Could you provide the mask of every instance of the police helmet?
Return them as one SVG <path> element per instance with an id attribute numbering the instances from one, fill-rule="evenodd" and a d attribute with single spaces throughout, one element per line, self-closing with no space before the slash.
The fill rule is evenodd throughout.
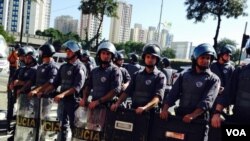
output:
<path id="1" fill-rule="evenodd" d="M 38 54 L 36 50 L 31 46 L 27 46 L 26 49 L 26 56 L 29 55 L 32 57 L 35 62 L 37 62 L 38 56 Z"/>
<path id="2" fill-rule="evenodd" d="M 97 52 L 97 58 L 99 56 L 101 51 L 104 50 L 109 52 L 112 53 L 112 58 L 114 58 L 116 52 L 116 48 L 115 47 L 111 42 L 105 41 L 106 42 L 102 42 L 98 47 Z"/>
<path id="3" fill-rule="evenodd" d="M 18 49 L 18 51 L 17 55 L 20 56 L 25 56 L 26 54 L 26 47 L 22 47 Z"/>
<path id="4" fill-rule="evenodd" d="M 216 53 L 214 49 L 210 44 L 204 43 L 199 45 L 194 49 L 192 57 L 192 59 L 197 60 L 197 59 L 199 56 L 207 54 L 212 56 L 212 60 L 217 58 L 217 57 Z"/>
<path id="5" fill-rule="evenodd" d="M 228 44 L 225 45 L 219 49 L 219 50 L 217 54 L 220 55 L 227 53 L 230 55 L 232 55 L 233 51 L 236 47 L 232 45 Z"/>
<path id="6" fill-rule="evenodd" d="M 152 54 L 152 55 L 157 57 L 158 58 L 158 62 L 159 61 L 161 57 L 160 58 L 161 49 L 160 51 L 160 46 L 157 44 L 146 44 L 143 48 L 142 57 L 143 61 L 145 59 L 145 55 L 148 54 Z"/>
<path id="7" fill-rule="evenodd" d="M 246 52 L 249 56 L 250 52 L 250 39 L 248 39 L 246 44 L 245 47 Z"/>
<path id="8" fill-rule="evenodd" d="M 14 48 L 16 49 L 14 50 L 17 50 L 21 48 L 22 47 L 20 43 L 17 43 Z"/>
<path id="9" fill-rule="evenodd" d="M 74 40 L 70 40 L 66 42 L 61 46 L 64 48 L 66 49 L 64 50 L 68 50 L 68 49 L 75 53 L 78 52 L 80 52 L 80 48 L 79 44 L 75 41 Z"/>
<path id="10" fill-rule="evenodd" d="M 170 60 L 166 57 L 164 57 L 164 59 L 163 57 L 161 61 L 164 66 L 170 66 Z"/>
<path id="11" fill-rule="evenodd" d="M 49 57 L 54 56 L 52 55 L 56 52 L 54 46 L 50 44 L 46 44 L 42 45 L 39 49 L 41 57 Z"/>
<path id="12" fill-rule="evenodd" d="M 116 52 L 115 56 L 115 60 L 120 60 L 124 59 L 124 55 L 120 52 Z"/>
<path id="13" fill-rule="evenodd" d="M 85 57 L 89 57 L 90 56 L 90 52 L 87 50 L 82 50 L 82 56 Z"/>
<path id="14" fill-rule="evenodd" d="M 133 53 L 130 55 L 130 60 L 133 62 L 138 62 L 139 58 L 139 56 L 137 54 Z"/>

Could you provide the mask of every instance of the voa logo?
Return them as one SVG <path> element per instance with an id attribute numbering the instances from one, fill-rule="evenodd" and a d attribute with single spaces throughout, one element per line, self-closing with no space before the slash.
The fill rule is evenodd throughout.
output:
<path id="1" fill-rule="evenodd" d="M 226 129 L 227 136 L 246 136 L 246 133 L 244 129 Z"/>

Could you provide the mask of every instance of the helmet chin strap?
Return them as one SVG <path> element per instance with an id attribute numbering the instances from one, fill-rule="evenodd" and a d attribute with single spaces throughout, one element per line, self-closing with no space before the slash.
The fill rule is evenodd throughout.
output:
<path id="1" fill-rule="evenodd" d="M 156 65 L 148 65 L 146 64 L 144 65 L 148 68 L 152 68 Z"/>
<path id="2" fill-rule="evenodd" d="M 74 53 L 74 55 L 68 58 L 67 56 L 66 60 L 68 62 L 73 59 L 76 55 Z"/>
<path id="3" fill-rule="evenodd" d="M 202 66 L 197 64 L 197 66 L 199 69 L 204 71 L 205 70 L 209 68 L 209 66 Z"/>
<path id="4" fill-rule="evenodd" d="M 102 64 L 106 65 L 110 63 L 112 61 L 104 61 L 100 60 L 100 64 Z"/>

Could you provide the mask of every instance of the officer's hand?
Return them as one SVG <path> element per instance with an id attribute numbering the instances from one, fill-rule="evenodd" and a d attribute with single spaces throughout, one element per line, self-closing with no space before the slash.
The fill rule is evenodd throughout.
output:
<path id="1" fill-rule="evenodd" d="M 14 90 L 14 84 L 12 83 L 9 84 L 9 89 L 12 90 Z"/>
<path id="2" fill-rule="evenodd" d="M 163 110 L 160 114 L 160 118 L 166 120 L 168 119 L 168 114 L 169 114 L 167 110 Z"/>
<path id="3" fill-rule="evenodd" d="M 41 97 L 43 94 L 44 93 L 40 91 L 36 93 L 37 97 L 40 98 L 41 98 Z"/>
<path id="4" fill-rule="evenodd" d="M 79 103 L 80 106 L 85 107 L 86 106 L 85 102 L 86 104 L 85 100 L 81 99 Z"/>
<path id="5" fill-rule="evenodd" d="M 54 97 L 54 101 L 58 103 L 60 102 L 60 100 L 64 98 L 64 94 L 60 94 Z"/>
<path id="6" fill-rule="evenodd" d="M 93 110 L 95 107 L 99 105 L 99 103 L 96 99 L 95 101 L 90 102 L 88 108 L 89 106 L 89 109 Z"/>
<path id="7" fill-rule="evenodd" d="M 221 127 L 221 123 L 223 120 L 220 116 L 220 114 L 214 114 L 211 120 L 211 123 L 212 127 L 216 128 L 220 128 Z"/>
<path id="8" fill-rule="evenodd" d="M 115 104 L 112 104 L 110 110 L 114 112 L 116 111 L 119 106 L 117 103 L 113 103 Z"/>
<path id="9" fill-rule="evenodd" d="M 183 122 L 188 123 L 189 123 L 194 119 L 192 115 L 190 114 L 188 114 L 183 117 Z"/>
<path id="10" fill-rule="evenodd" d="M 13 86 L 17 86 L 18 84 L 18 80 L 16 80 L 13 82 Z"/>
<path id="11" fill-rule="evenodd" d="M 37 93 L 37 91 L 35 90 L 30 91 L 28 94 L 29 99 L 30 98 L 36 95 Z"/>
<path id="12" fill-rule="evenodd" d="M 137 107 L 135 111 L 136 113 L 137 114 L 142 114 L 144 112 L 145 108 L 143 107 L 138 107 L 138 109 Z"/>

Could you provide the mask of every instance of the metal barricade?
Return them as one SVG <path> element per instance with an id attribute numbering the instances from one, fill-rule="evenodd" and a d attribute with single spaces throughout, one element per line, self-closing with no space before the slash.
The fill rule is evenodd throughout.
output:
<path id="1" fill-rule="evenodd" d="M 164 120 L 160 119 L 159 114 L 155 114 L 155 116 L 153 126 L 152 135 L 150 141 L 203 141 L 204 139 L 204 134 L 207 129 L 207 123 L 205 120 L 197 119 L 194 120 L 190 123 L 185 123 L 183 122 L 181 117 L 171 116 L 171 114 L 168 118 L 168 120 Z"/>
<path id="2" fill-rule="evenodd" d="M 123 109 L 119 108 L 116 112 L 113 112 L 108 110 L 106 118 L 106 127 L 104 135 L 105 135 L 105 140 L 108 141 L 147 141 L 148 131 L 149 121 L 149 117 L 150 117 L 149 113 L 144 113 L 141 115 L 136 114 L 134 110 L 130 109 Z"/>

